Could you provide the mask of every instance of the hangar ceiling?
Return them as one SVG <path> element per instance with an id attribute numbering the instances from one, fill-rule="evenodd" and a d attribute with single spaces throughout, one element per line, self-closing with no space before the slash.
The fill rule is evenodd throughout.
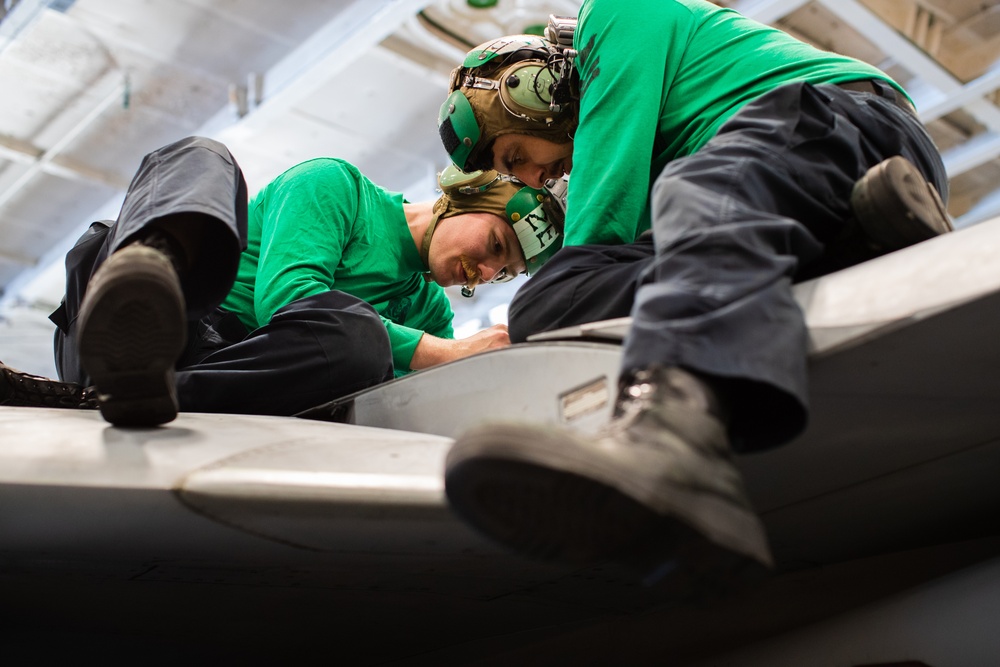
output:
<path id="1" fill-rule="evenodd" d="M 376 181 L 415 200 L 433 198 L 435 173 L 447 164 L 435 128 L 448 73 L 469 47 L 498 35 L 535 30 L 552 14 L 575 15 L 579 0 L 298 0 L 293 4 L 256 0 L 4 0 L 0 8 L 0 359 L 34 372 L 50 373 L 49 326 L 44 317 L 61 296 L 62 255 L 92 219 L 115 217 L 129 179 L 144 153 L 183 136 L 200 133 L 225 141 L 240 162 L 252 191 L 295 162 L 321 154 L 351 160 Z M 1000 214 L 1000 0 L 718 0 L 723 4 L 824 47 L 858 57 L 883 68 L 908 88 L 944 157 L 951 181 L 951 211 L 962 227 Z M 500 289 L 459 307 L 459 315 L 475 323 L 509 294 Z"/>

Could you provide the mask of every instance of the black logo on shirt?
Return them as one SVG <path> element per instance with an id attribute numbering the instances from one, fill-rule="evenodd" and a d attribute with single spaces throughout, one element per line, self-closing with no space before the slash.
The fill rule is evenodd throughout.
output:
<path id="1" fill-rule="evenodd" d="M 384 316 L 397 324 L 403 324 L 406 320 L 409 311 L 412 305 L 412 299 L 408 296 L 390 300 L 385 310 Z"/>
<path id="2" fill-rule="evenodd" d="M 587 44 L 580 52 L 579 59 L 582 64 L 581 89 L 581 94 L 600 73 L 600 69 L 599 65 L 600 57 L 598 56 L 593 63 L 588 63 L 588 58 L 594 46 L 595 36 L 592 34 Z"/>

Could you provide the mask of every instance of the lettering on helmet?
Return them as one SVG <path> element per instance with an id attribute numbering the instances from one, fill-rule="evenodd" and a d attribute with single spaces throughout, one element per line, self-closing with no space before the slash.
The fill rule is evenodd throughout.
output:
<path id="1" fill-rule="evenodd" d="M 530 262 L 533 258 L 559 238 L 558 230 L 547 217 L 542 206 L 538 205 L 535 209 L 514 221 L 513 226 L 526 260 Z"/>
<path id="2" fill-rule="evenodd" d="M 536 222 L 541 223 L 546 223 L 544 216 L 540 215 L 534 211 L 532 211 L 523 218 L 524 222 L 525 222 L 531 227 L 532 231 L 538 232 L 539 226 Z"/>
<path id="3" fill-rule="evenodd" d="M 550 225 L 535 235 L 542 247 L 546 246 L 557 237 L 556 230 L 553 225 Z"/>

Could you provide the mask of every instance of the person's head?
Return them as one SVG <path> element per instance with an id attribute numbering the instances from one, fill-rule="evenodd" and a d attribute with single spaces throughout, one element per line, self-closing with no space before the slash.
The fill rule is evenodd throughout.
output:
<path id="1" fill-rule="evenodd" d="M 561 245 L 561 203 L 546 190 L 527 187 L 492 170 L 465 173 L 450 165 L 439 176 L 438 180 L 443 194 L 433 205 L 433 218 L 424 237 L 421 252 L 432 279 L 443 286 L 465 285 L 470 291 L 480 282 L 506 282 L 520 273 L 532 273 L 543 264 Z"/>
<path id="2" fill-rule="evenodd" d="M 571 169 L 572 139 L 578 119 L 578 89 L 571 51 L 566 51 L 547 39 L 531 35 L 514 35 L 487 42 L 469 52 L 462 64 L 452 72 L 448 96 L 441 108 L 439 116 L 439 132 L 446 150 L 454 163 L 465 171 L 494 169 L 517 177 L 529 186 L 541 187 L 545 180 L 560 177 Z"/>

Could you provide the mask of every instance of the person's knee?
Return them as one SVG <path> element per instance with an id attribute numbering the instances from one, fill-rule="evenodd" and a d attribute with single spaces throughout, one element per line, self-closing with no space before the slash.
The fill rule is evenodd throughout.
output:
<path id="1" fill-rule="evenodd" d="M 529 336 L 552 328 L 552 321 L 558 318 L 558 313 L 552 308 L 546 305 L 547 301 L 541 289 L 528 289 L 531 285 L 530 281 L 517 292 L 509 305 L 508 312 L 508 333 L 512 343 L 524 343 Z"/>
<path id="2" fill-rule="evenodd" d="M 392 378 L 393 374 L 392 348 L 386 327 L 377 312 L 366 303 L 362 302 L 353 308 L 350 338 L 351 353 L 346 356 L 346 367 L 341 370 L 359 385 L 370 386 Z"/>
<path id="3" fill-rule="evenodd" d="M 339 383 L 353 391 L 385 381 L 393 376 L 392 351 L 388 333 L 382 319 L 372 306 L 360 299 L 339 291 L 333 290 L 297 300 L 277 312 L 271 322 L 287 318 L 308 322 Z"/>
<path id="4" fill-rule="evenodd" d="M 629 244 L 575 246 L 563 249 L 519 290 L 510 304 L 508 312 L 508 329 L 512 344 L 523 342 L 531 335 L 560 328 L 625 316 L 631 312 L 636 286 L 645 281 L 655 258 L 655 250 L 652 237 L 648 236 Z"/>
<path id="5" fill-rule="evenodd" d="M 232 164 L 236 162 L 232 154 L 224 144 L 218 141 L 207 137 L 192 135 L 162 147 L 154 152 L 162 157 L 166 157 L 178 153 L 194 149 L 199 150 L 206 150 L 216 154 Z"/>

